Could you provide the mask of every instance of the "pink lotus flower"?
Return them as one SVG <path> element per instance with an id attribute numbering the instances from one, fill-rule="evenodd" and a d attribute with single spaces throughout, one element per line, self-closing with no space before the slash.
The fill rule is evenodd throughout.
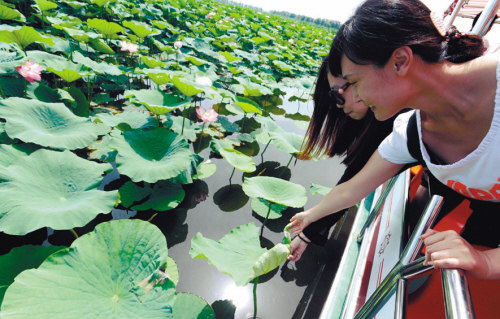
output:
<path id="1" fill-rule="evenodd" d="M 288 41 L 291 45 L 295 45 L 295 43 L 294 39 L 289 39 Z"/>
<path id="2" fill-rule="evenodd" d="M 320 42 L 319 39 L 315 39 L 314 42 L 315 43 L 319 43 Z"/>
<path id="3" fill-rule="evenodd" d="M 216 13 L 212 11 L 213 12 L 211 12 L 205 16 L 207 17 L 205 18 L 213 19 L 213 16 L 217 15 L 216 14 Z"/>
<path id="4" fill-rule="evenodd" d="M 179 50 L 183 45 L 181 41 L 175 41 L 174 44 L 174 48 L 177 50 Z"/>
<path id="5" fill-rule="evenodd" d="M 24 78 L 29 82 L 32 83 L 35 81 L 40 81 L 41 79 L 41 71 L 45 69 L 45 67 L 31 61 L 26 61 L 23 65 L 16 67 L 15 70 Z"/>
<path id="6" fill-rule="evenodd" d="M 130 43 L 126 41 L 122 40 L 124 41 L 120 41 L 121 51 L 127 51 L 131 53 L 137 52 L 139 46 L 136 44 Z"/>
<path id="7" fill-rule="evenodd" d="M 217 121 L 218 115 L 218 113 L 214 110 L 212 108 L 205 110 L 201 105 L 196 111 L 197 117 L 203 121 L 204 123 L 213 122 Z"/>

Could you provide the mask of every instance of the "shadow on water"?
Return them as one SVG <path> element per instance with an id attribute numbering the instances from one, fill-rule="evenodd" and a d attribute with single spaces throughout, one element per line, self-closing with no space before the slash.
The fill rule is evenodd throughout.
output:
<path id="1" fill-rule="evenodd" d="M 301 208 L 292 208 L 290 207 L 288 208 L 282 212 L 282 217 L 275 219 L 269 219 L 266 221 L 265 228 L 270 230 L 273 232 L 278 233 L 282 233 L 284 229 L 289 222 L 290 218 L 295 215 L 295 214 L 303 211 L 303 209 Z M 254 217 L 262 223 L 265 219 L 265 218 L 252 211 L 252 216 Z"/>
<path id="2" fill-rule="evenodd" d="M 230 184 L 221 188 L 214 194 L 213 198 L 214 202 L 222 211 L 227 212 L 233 212 L 245 206 L 249 199 L 249 198 L 244 192 L 241 185 L 234 184 Z"/>
<path id="3" fill-rule="evenodd" d="M 220 319 L 234 319 L 235 317 L 236 308 L 234 304 L 229 300 L 217 300 L 211 304 L 212 308 L 213 309 L 215 314 L 215 318 Z"/>
<path id="4" fill-rule="evenodd" d="M 256 171 L 249 173 L 244 173 L 242 178 L 248 177 L 261 176 L 267 176 L 279 178 L 289 181 L 291 177 L 291 170 L 285 166 L 281 166 L 280 162 L 270 161 L 266 161 L 256 166 Z"/>

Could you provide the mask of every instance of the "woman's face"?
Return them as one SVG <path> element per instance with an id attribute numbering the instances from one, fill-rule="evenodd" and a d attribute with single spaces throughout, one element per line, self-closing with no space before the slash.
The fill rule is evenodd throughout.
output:
<path id="1" fill-rule="evenodd" d="M 364 118 L 368 111 L 368 106 L 362 102 L 352 88 L 352 86 L 348 86 L 342 94 L 345 101 L 344 105 L 337 105 L 338 108 L 342 108 L 345 114 L 355 120 L 359 120 Z M 329 85 L 331 87 L 333 86 L 340 87 L 347 82 L 341 77 L 335 77 L 329 72 L 327 73 Z"/>
<path id="2" fill-rule="evenodd" d="M 343 54 L 341 61 L 341 65 L 343 72 L 343 78 L 351 84 L 353 94 L 373 111 L 376 119 L 380 121 L 385 120 L 394 115 L 403 108 L 399 107 L 404 103 L 402 99 L 403 97 L 402 91 L 398 85 L 397 78 L 391 70 L 392 65 L 388 64 L 382 68 L 375 67 L 374 65 L 359 65 L 354 63 Z"/>

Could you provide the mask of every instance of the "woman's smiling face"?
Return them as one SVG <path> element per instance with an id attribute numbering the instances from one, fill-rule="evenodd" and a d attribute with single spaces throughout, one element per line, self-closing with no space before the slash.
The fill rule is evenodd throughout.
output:
<path id="1" fill-rule="evenodd" d="M 343 54 L 341 61 L 344 79 L 350 83 L 352 88 L 353 94 L 373 111 L 376 119 L 382 121 L 391 117 L 397 113 L 401 108 L 397 99 L 399 95 L 396 85 L 396 79 L 390 69 L 389 62 L 386 66 L 379 68 L 373 65 L 359 65 L 354 63 Z"/>
<path id="2" fill-rule="evenodd" d="M 348 86 L 342 94 L 342 96 L 346 102 L 342 105 L 336 105 L 336 107 L 343 109 L 344 113 L 350 117 L 355 120 L 359 120 L 364 118 L 368 111 L 368 106 L 362 102 L 353 89 L 352 86 Z M 329 85 L 331 87 L 333 86 L 340 87 L 347 82 L 341 77 L 335 77 L 329 72 L 327 73 Z"/>

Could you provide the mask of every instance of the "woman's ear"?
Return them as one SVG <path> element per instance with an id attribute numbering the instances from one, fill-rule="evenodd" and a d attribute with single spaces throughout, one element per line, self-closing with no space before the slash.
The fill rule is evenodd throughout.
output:
<path id="1" fill-rule="evenodd" d="M 391 63 L 393 71 L 398 75 L 405 75 L 408 71 L 410 66 L 413 61 L 413 53 L 410 47 L 404 46 L 396 49 L 391 56 L 389 63 Z"/>

